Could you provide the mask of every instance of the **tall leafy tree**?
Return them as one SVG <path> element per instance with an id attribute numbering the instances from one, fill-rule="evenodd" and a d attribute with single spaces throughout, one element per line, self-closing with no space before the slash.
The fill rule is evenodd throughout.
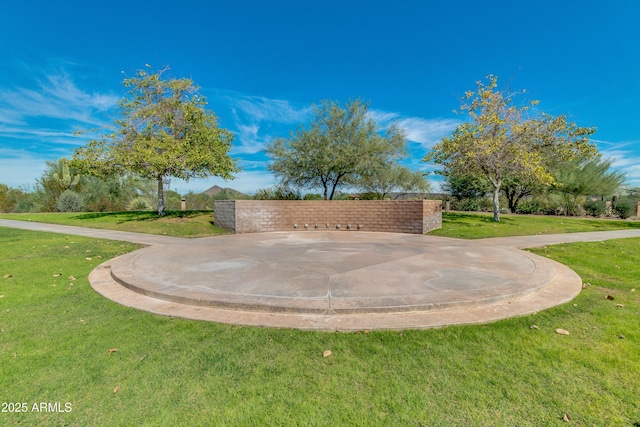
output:
<path id="1" fill-rule="evenodd" d="M 478 80 L 476 91 L 466 92 L 461 110 L 469 115 L 470 120 L 458 126 L 451 136 L 443 138 L 423 160 L 441 165 L 447 173 L 478 175 L 484 176 L 491 184 L 493 191 L 493 208 L 495 221 L 500 221 L 500 208 L 499 195 L 505 179 L 534 180 L 542 184 L 549 185 L 554 182 L 554 177 L 550 170 L 550 166 L 555 160 L 565 161 L 597 155 L 596 147 L 589 141 L 589 136 L 595 132 L 595 128 L 578 127 L 575 123 L 569 122 L 566 116 L 562 115 L 556 117 L 545 114 L 531 118 L 526 115 L 530 107 L 539 103 L 535 101 L 526 106 L 516 106 L 513 102 L 513 95 L 497 90 L 497 77 L 490 75 L 487 83 Z"/>
<path id="2" fill-rule="evenodd" d="M 153 73 L 142 70 L 133 78 L 125 78 L 124 86 L 129 90 L 119 103 L 119 119 L 115 120 L 113 132 L 91 142 L 74 152 L 73 165 L 83 171 L 96 175 L 122 174 L 132 172 L 144 178 L 151 178 L 157 183 L 158 203 L 158 216 L 164 216 L 164 181 L 170 177 L 185 179 L 219 176 L 228 179 L 232 178 L 232 173 L 238 171 L 235 162 L 228 154 L 233 138 L 232 132 L 219 127 L 214 113 L 206 109 L 206 99 L 198 93 L 198 87 L 189 79 L 164 79 L 165 70 Z"/>
<path id="3" fill-rule="evenodd" d="M 287 138 L 277 138 L 266 148 L 271 160 L 269 168 L 280 180 L 282 185 L 300 188 L 323 188 L 323 199 L 332 199 L 340 185 L 357 185 L 359 180 L 367 171 L 394 163 L 404 153 L 405 139 L 404 132 L 394 125 L 383 131 L 368 115 L 368 104 L 358 100 L 347 103 L 344 108 L 334 101 L 324 100 L 314 110 L 314 118 L 308 130 L 301 126 Z"/>
<path id="4" fill-rule="evenodd" d="M 368 192 L 376 193 L 380 199 L 384 199 L 387 194 L 394 191 L 413 192 L 425 192 L 430 190 L 430 186 L 423 173 L 418 171 L 414 171 L 406 167 L 396 164 L 383 164 L 376 168 L 366 171 L 359 183 L 358 187 Z"/>
<path id="5" fill-rule="evenodd" d="M 555 172 L 555 178 L 556 182 L 551 188 L 553 192 L 560 195 L 567 215 L 574 214 L 578 203 L 579 196 L 599 196 L 605 198 L 610 197 L 617 193 L 624 183 L 626 179 L 625 173 L 611 169 L 612 159 L 604 159 L 598 158 L 587 160 L 582 162 L 578 161 L 569 163 L 557 168 Z"/>

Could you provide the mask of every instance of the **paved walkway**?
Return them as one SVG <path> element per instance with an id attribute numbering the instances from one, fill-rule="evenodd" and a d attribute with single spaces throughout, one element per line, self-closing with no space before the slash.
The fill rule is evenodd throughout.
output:
<path id="1" fill-rule="evenodd" d="M 189 239 L 167 236 L 155 235 L 140 233 L 81 227 L 42 223 L 37 222 L 0 219 L 0 227 L 16 228 L 36 231 L 49 232 L 82 236 L 96 238 L 125 241 L 149 246 L 180 243 L 181 242 L 189 241 Z"/>
<path id="2" fill-rule="evenodd" d="M 246 325 L 325 330 L 350 330 L 424 328 L 456 324 L 485 323 L 504 318 L 536 312 L 571 300 L 581 291 L 582 280 L 570 269 L 554 261 L 520 250 L 520 248 L 579 241 L 595 241 L 626 237 L 640 237 L 640 230 L 632 230 L 484 239 L 471 241 L 431 236 L 385 233 L 309 231 L 236 235 L 191 239 L 7 220 L 0 220 L 0 226 L 4 226 L 129 241 L 150 246 L 103 263 L 90 274 L 89 280 L 96 291 L 121 304 L 164 315 Z"/>

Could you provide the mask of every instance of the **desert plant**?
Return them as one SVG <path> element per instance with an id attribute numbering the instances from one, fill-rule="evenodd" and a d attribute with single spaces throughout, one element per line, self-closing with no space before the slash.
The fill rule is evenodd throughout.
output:
<path id="1" fill-rule="evenodd" d="M 612 208 L 613 208 L 613 212 L 623 219 L 626 219 L 634 215 L 634 205 L 629 199 L 625 198 L 619 198 L 614 201 Z"/>
<path id="2" fill-rule="evenodd" d="M 58 198 L 56 204 L 58 211 L 63 212 L 81 212 L 84 208 L 84 202 L 81 196 L 76 192 L 72 190 L 68 189 L 62 192 Z"/>
<path id="3" fill-rule="evenodd" d="M 604 216 L 607 212 L 607 203 L 601 200 L 587 200 L 583 205 L 586 214 L 591 216 L 598 217 Z"/>

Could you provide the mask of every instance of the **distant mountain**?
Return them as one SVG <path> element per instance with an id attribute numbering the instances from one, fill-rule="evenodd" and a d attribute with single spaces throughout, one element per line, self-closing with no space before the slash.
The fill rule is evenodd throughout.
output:
<path id="1" fill-rule="evenodd" d="M 225 189 L 217 185 L 215 185 L 211 187 L 203 192 L 205 194 L 212 196 L 219 194 L 220 192 L 224 190 Z"/>
<path id="2" fill-rule="evenodd" d="M 243 198 L 248 198 L 248 196 L 238 191 L 231 188 L 223 188 L 217 185 L 214 185 L 202 193 L 212 196 L 217 196 L 221 193 L 225 193 L 226 198 L 230 199 Z"/>

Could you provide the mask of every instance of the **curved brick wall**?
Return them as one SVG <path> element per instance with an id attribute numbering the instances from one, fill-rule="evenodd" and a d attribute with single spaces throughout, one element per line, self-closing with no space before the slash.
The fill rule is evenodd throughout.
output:
<path id="1" fill-rule="evenodd" d="M 442 226 L 442 214 L 441 201 L 431 200 L 333 201 L 316 200 L 312 201 L 296 201 L 225 200 L 214 202 L 214 224 L 235 233 L 246 233 L 301 230 L 364 231 L 392 232 L 422 234 Z"/>

